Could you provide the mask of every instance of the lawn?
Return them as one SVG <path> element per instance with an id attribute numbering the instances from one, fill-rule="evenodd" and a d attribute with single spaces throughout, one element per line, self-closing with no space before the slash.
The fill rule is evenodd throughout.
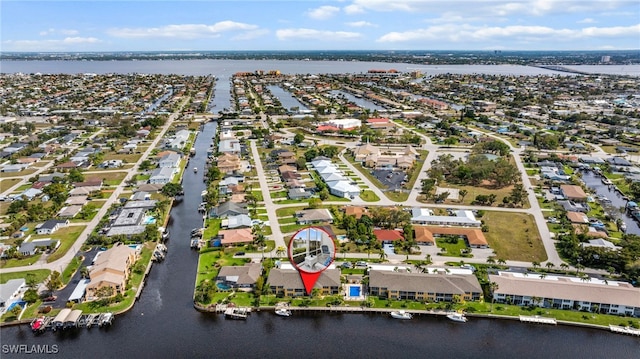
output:
<path id="1" fill-rule="evenodd" d="M 279 217 L 286 217 L 293 216 L 296 212 L 304 209 L 308 207 L 305 206 L 300 206 L 302 207 L 293 207 L 281 208 L 276 210 L 276 215 Z"/>
<path id="2" fill-rule="evenodd" d="M 60 229 L 54 233 L 51 237 L 55 239 L 60 240 L 61 244 L 57 250 L 47 258 L 47 262 L 50 263 L 60 258 L 65 255 L 75 242 L 86 226 L 69 226 Z M 33 236 L 36 237 L 47 237 L 45 236 Z"/>
<path id="3" fill-rule="evenodd" d="M 467 257 L 465 258 L 473 257 L 469 254 L 466 254 L 468 248 L 465 242 L 462 238 L 458 238 L 457 243 L 450 243 L 445 240 L 445 238 L 436 238 L 436 243 L 437 247 L 443 249 L 447 249 L 440 252 L 439 255 L 443 256 L 458 257 Z M 465 251 L 465 254 L 463 254 L 463 251 Z"/>
<path id="4" fill-rule="evenodd" d="M 202 281 L 207 279 L 214 280 L 218 273 L 220 267 L 225 266 L 241 266 L 248 262 L 250 259 L 239 258 L 235 258 L 232 253 L 226 254 L 222 248 L 206 248 L 201 251 L 199 256 L 197 277 L 196 280 L 196 286 L 199 285 Z M 235 253 L 234 249 L 233 253 Z"/>
<path id="5" fill-rule="evenodd" d="M 34 280 L 38 283 L 43 282 L 49 275 L 52 271 L 45 269 L 41 269 L 35 270 L 20 272 L 6 273 L 0 273 L 0 284 L 6 283 L 8 280 L 22 278 L 27 278 L 31 274 L 35 275 Z"/>
<path id="6" fill-rule="evenodd" d="M 16 178 L 13 178 L 9 179 L 4 179 L 0 180 L 0 193 L 1 193 L 6 191 L 17 183 L 21 181 L 21 179 Z"/>
<path id="7" fill-rule="evenodd" d="M 108 172 L 106 173 L 101 173 L 97 175 L 97 177 L 103 180 L 105 185 L 114 186 L 116 186 L 120 184 L 122 180 L 126 177 L 127 173 L 128 172 Z M 88 178 L 93 177 L 90 175 L 85 176 Z"/>
<path id="8" fill-rule="evenodd" d="M 104 157 L 104 161 L 111 160 L 122 160 L 124 164 L 125 163 L 134 163 L 138 161 L 142 155 L 140 154 L 121 154 L 114 153 L 110 154 L 106 154 Z"/>
<path id="9" fill-rule="evenodd" d="M 62 273 L 62 283 L 67 284 L 78 269 L 79 267 L 82 262 L 82 258 L 77 256 L 76 255 L 73 259 L 65 269 Z"/>
<path id="10" fill-rule="evenodd" d="M 213 237 L 217 236 L 218 233 L 221 227 L 221 224 L 222 220 L 220 219 L 207 219 L 206 222 L 206 227 L 204 232 L 203 239 L 207 240 Z"/>
<path id="11" fill-rule="evenodd" d="M 360 193 L 360 199 L 361 197 L 363 201 L 368 202 L 377 202 L 381 199 L 373 191 L 365 190 L 361 192 Z"/>
<path id="12" fill-rule="evenodd" d="M 39 260 L 42 254 L 43 253 L 39 252 L 35 254 L 35 255 L 20 259 L 16 258 L 8 259 L 9 260 L 4 259 L 0 260 L 0 268 L 8 268 L 26 266 L 30 265 L 34 263 Z"/>
<path id="13" fill-rule="evenodd" d="M 484 234 L 490 246 L 496 253 L 496 257 L 501 259 L 531 262 L 535 261 L 540 262 L 547 260 L 547 256 L 538 231 L 534 218 L 529 215 L 521 213 L 507 213 L 491 211 L 486 211 L 482 218 L 489 230 Z"/>
<path id="14" fill-rule="evenodd" d="M 461 204 L 472 205 L 477 195 L 489 195 L 494 194 L 496 195 L 496 199 L 492 206 L 502 205 L 503 198 L 509 196 L 514 186 L 509 186 L 497 189 L 480 186 L 464 186 L 455 184 L 451 184 L 443 181 L 438 186 L 442 188 L 450 188 L 462 190 L 463 189 L 467 191 L 467 194 L 462 201 L 458 200 L 448 199 L 443 203 L 448 204 Z M 522 208 L 530 208 L 529 204 L 526 198 Z M 427 203 L 424 199 L 423 195 L 418 197 L 421 202 Z"/>

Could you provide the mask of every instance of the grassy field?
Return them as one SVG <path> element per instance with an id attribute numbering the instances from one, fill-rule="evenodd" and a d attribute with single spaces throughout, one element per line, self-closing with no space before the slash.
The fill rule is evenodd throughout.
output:
<path id="1" fill-rule="evenodd" d="M 477 195 L 487 195 L 496 194 L 496 200 L 492 206 L 502 205 L 502 201 L 504 197 L 508 197 L 514 186 L 509 186 L 497 189 L 479 186 L 464 186 L 455 184 L 451 184 L 443 181 L 438 187 L 445 188 L 449 188 L 463 190 L 461 189 L 467 190 L 467 194 L 462 202 L 459 200 L 448 199 L 443 203 L 448 204 L 461 204 L 470 205 L 473 203 Z M 526 198 L 522 208 L 529 208 L 530 206 Z M 423 196 L 419 196 L 420 201 L 426 203 Z M 429 201 L 429 203 L 433 203 L 433 201 Z"/>
<path id="2" fill-rule="evenodd" d="M 122 180 L 126 177 L 127 173 L 128 172 L 106 172 L 108 173 L 93 174 L 95 175 L 88 174 L 84 177 L 89 178 L 96 177 L 101 179 L 103 180 L 105 185 L 114 186 L 116 186 L 120 184 Z"/>
<path id="3" fill-rule="evenodd" d="M 70 226 L 59 229 L 53 235 L 48 237 L 60 240 L 61 244 L 57 250 L 47 258 L 47 262 L 50 263 L 64 256 L 74 243 L 85 228 L 87 226 Z M 33 238 L 40 237 L 46 237 L 44 236 L 36 236 Z"/>
<path id="4" fill-rule="evenodd" d="M 66 284 L 67 283 L 68 283 L 73 275 L 78 269 L 81 263 L 82 263 L 82 259 L 81 258 L 76 256 L 73 259 L 65 269 L 62 273 L 62 282 Z"/>
<path id="5" fill-rule="evenodd" d="M 17 178 L 16 178 L 13 178 L 9 179 L 4 179 L 0 180 L 0 193 L 7 191 L 10 188 L 22 180 Z"/>
<path id="6" fill-rule="evenodd" d="M 460 237 L 456 243 L 450 243 L 446 242 L 444 238 L 436 238 L 436 244 L 438 248 L 443 248 L 447 250 L 439 253 L 439 255 L 443 256 L 458 257 L 465 257 L 467 258 L 472 256 L 464 254 L 463 256 L 462 252 L 468 249 L 465 241 Z"/>
<path id="7" fill-rule="evenodd" d="M 28 275 L 33 274 L 35 281 L 39 283 L 44 281 L 49 275 L 51 271 L 47 269 L 41 269 L 35 270 L 20 272 L 6 273 L 0 273 L 0 284 L 6 283 L 8 280 L 20 278 L 27 278 Z"/>
<path id="8" fill-rule="evenodd" d="M 531 262 L 536 261 L 541 262 L 545 261 L 547 257 L 533 217 L 529 215 L 521 213 L 506 213 L 491 211 L 486 211 L 482 219 L 490 230 L 484 234 L 490 246 L 496 253 L 496 257 L 501 259 Z"/>
<path id="9" fill-rule="evenodd" d="M 34 263 L 39 260 L 42 254 L 40 251 L 39 253 L 35 254 L 35 255 L 24 258 L 18 259 L 19 258 L 14 258 L 6 260 L 4 259 L 0 260 L 0 268 L 8 268 L 26 266 L 30 265 Z"/>
<path id="10" fill-rule="evenodd" d="M 379 196 L 376 195 L 373 191 L 369 190 L 363 190 L 360 195 L 360 197 L 363 201 L 368 202 L 376 202 L 380 200 Z"/>
<path id="11" fill-rule="evenodd" d="M 223 249 L 217 248 L 209 248 L 201 250 L 198 263 L 198 271 L 196 281 L 196 286 L 200 284 L 203 281 L 208 279 L 213 280 L 215 279 L 221 266 L 241 266 L 248 262 L 250 259 L 236 258 L 233 257 L 232 253 L 225 254 Z"/>

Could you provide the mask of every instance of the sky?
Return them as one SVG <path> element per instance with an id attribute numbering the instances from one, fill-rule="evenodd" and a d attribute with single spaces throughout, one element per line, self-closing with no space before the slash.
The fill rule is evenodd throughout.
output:
<path id="1" fill-rule="evenodd" d="M 111 0 L 57 1 L 1 0 L 0 5 L 0 51 L 16 52 L 177 51 L 291 50 L 632 50 L 640 49 L 640 0 L 337 0 L 327 1 L 305 0 L 272 1 L 264 0 L 142 1 Z"/>

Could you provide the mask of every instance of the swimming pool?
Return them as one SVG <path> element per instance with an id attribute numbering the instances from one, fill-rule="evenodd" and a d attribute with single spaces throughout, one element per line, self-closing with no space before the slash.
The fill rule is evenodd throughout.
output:
<path id="1" fill-rule="evenodd" d="M 224 290 L 228 290 L 232 288 L 228 285 L 224 283 L 218 283 L 216 284 L 219 289 Z"/>
<path id="2" fill-rule="evenodd" d="M 151 216 L 146 216 L 143 222 L 146 225 L 150 224 L 154 224 L 156 221 L 156 219 L 155 218 Z"/>
<path id="3" fill-rule="evenodd" d="M 13 303 L 7 308 L 6 312 L 8 312 L 16 306 L 20 306 L 23 310 L 24 309 L 27 303 L 26 301 L 18 301 Z"/>
<path id="4" fill-rule="evenodd" d="M 361 286 L 357 285 L 359 286 L 349 286 L 349 296 L 352 297 L 359 297 L 361 294 Z"/>

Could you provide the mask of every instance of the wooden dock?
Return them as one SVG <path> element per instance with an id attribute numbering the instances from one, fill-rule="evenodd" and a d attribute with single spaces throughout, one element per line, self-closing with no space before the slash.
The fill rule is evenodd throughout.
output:
<path id="1" fill-rule="evenodd" d="M 555 318 L 551 318 L 538 316 L 526 316 L 520 315 L 519 318 L 521 322 L 536 323 L 544 324 L 557 325 L 557 321 Z"/>

